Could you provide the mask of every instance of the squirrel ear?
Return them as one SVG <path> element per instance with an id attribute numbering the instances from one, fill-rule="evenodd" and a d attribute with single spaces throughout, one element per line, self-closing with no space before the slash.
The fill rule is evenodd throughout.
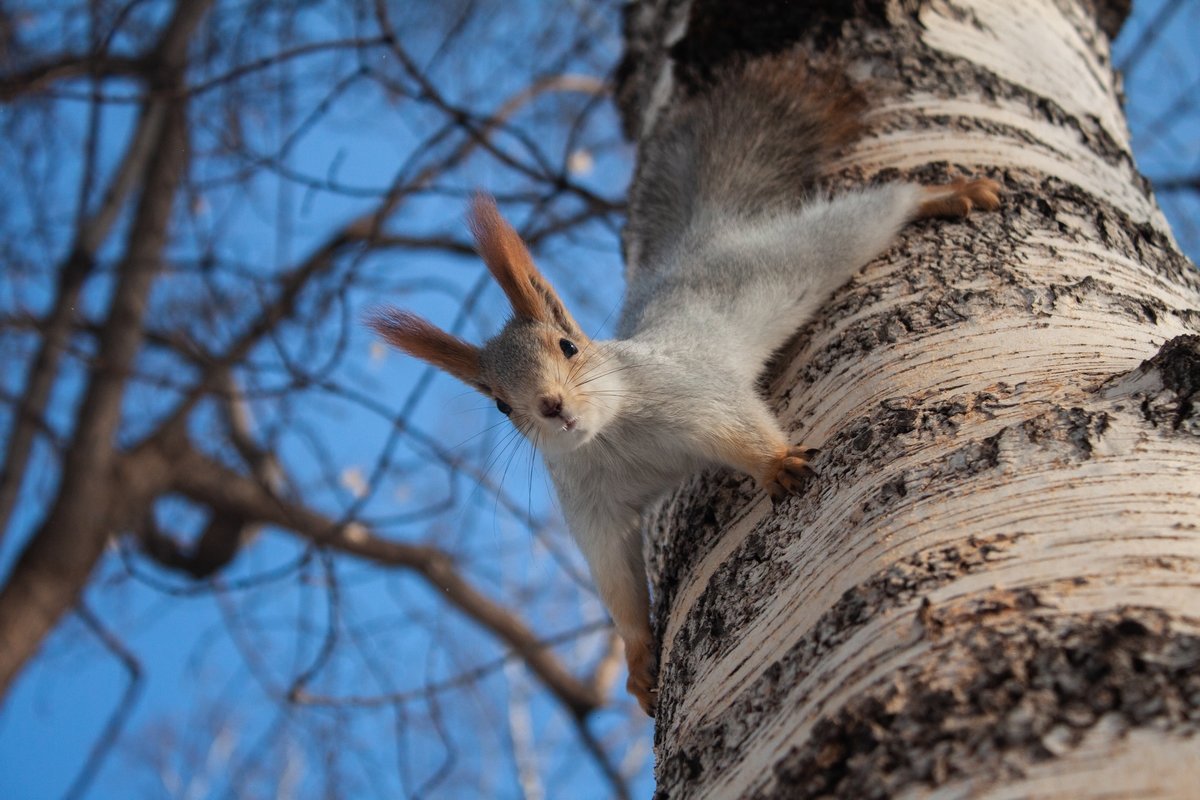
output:
<path id="1" fill-rule="evenodd" d="M 479 252 L 489 270 L 508 298 L 517 316 L 555 324 L 566 332 L 577 333 L 579 328 L 550 284 L 535 266 L 527 249 L 517 233 L 501 216 L 492 197 L 479 193 L 473 200 L 470 218 L 471 228 L 476 239 Z"/>
<path id="2" fill-rule="evenodd" d="M 409 312 L 389 307 L 371 312 L 366 323 L 392 345 L 405 352 L 447 372 L 472 386 L 478 385 L 480 377 L 480 349 L 442 330 L 426 320 Z"/>

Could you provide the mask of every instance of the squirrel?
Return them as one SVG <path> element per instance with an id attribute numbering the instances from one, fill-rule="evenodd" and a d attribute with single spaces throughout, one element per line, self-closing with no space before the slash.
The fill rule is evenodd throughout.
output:
<path id="1" fill-rule="evenodd" d="M 641 146 L 625 236 L 628 292 L 615 339 L 600 341 L 586 335 L 489 197 L 476 196 L 470 217 L 479 253 L 512 306 L 512 317 L 498 334 L 479 348 L 406 311 L 384 307 L 368 323 L 390 344 L 449 373 L 488 396 L 542 454 L 568 525 L 625 647 L 629 690 L 651 716 L 656 702 L 656 646 L 649 622 L 649 600 L 640 522 L 644 508 L 706 466 L 722 465 L 752 476 L 774 501 L 800 490 L 815 473 L 809 465 L 817 450 L 791 442 L 755 386 L 767 361 L 839 286 L 887 248 L 905 224 L 928 217 L 964 217 L 973 209 L 998 209 L 1000 184 L 985 178 L 931 186 L 894 182 L 828 196 L 814 187 L 836 152 L 857 137 L 865 101 L 844 77 L 819 74 L 793 58 L 773 56 L 749 61 L 720 75 L 710 90 L 687 100 L 658 122 Z"/>

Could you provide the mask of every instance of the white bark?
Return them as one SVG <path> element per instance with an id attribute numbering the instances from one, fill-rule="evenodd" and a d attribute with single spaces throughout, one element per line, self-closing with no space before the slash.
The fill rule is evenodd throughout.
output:
<path id="1" fill-rule="evenodd" d="M 1132 158 L 1104 37 L 1089 6 L 1069 0 L 967 0 L 897 3 L 856 18 L 848 3 L 784 12 L 769 3 L 760 11 L 713 2 L 649 4 L 631 19 L 631 50 L 621 89 L 628 130 L 641 131 L 643 115 L 703 82 L 705 69 L 739 48 L 759 52 L 794 45 L 820 60 L 830 46 L 875 84 L 868 136 L 835 166 L 838 182 L 860 182 L 890 171 L 927 180 L 958 171 L 1000 179 L 1008 191 L 1003 211 L 962 222 L 921 223 L 835 297 L 823 315 L 803 331 L 770 374 L 767 394 L 795 441 L 821 448 L 819 479 L 807 492 L 776 507 L 748 481 L 720 472 L 697 478 L 661 508 L 650 524 L 661 664 L 657 748 L 660 795 L 676 797 L 976 797 L 1195 796 L 1200 774 L 1195 735 L 1200 725 L 1200 419 L 1192 395 L 1200 386 L 1200 301 L 1198 273 L 1180 254 Z M 664 91 L 664 52 L 655 35 L 679 37 L 680 16 L 687 16 L 672 91 Z M 728 43 L 754 13 L 782 14 L 763 41 Z"/>

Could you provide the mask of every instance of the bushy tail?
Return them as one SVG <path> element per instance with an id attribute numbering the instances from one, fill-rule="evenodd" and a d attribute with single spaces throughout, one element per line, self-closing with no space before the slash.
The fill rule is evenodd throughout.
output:
<path id="1" fill-rule="evenodd" d="M 706 223 L 728 216 L 744 216 L 800 204 L 829 163 L 834 152 L 858 136 L 865 100 L 842 72 L 815 70 L 793 56 L 783 55 L 757 59 L 722 73 L 711 90 L 687 101 L 660 122 L 642 144 L 631 200 L 630 222 L 626 241 L 631 270 L 655 265 L 672 249 L 693 221 Z"/>

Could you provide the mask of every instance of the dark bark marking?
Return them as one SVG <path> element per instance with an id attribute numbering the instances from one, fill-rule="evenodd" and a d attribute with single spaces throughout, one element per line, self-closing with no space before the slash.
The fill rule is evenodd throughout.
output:
<path id="1" fill-rule="evenodd" d="M 1180 414 L 1185 417 L 1191 410 L 1191 401 L 1196 392 L 1200 390 L 1200 335 L 1188 334 L 1171 339 L 1162 346 L 1157 354 L 1148 361 L 1149 366 L 1160 373 L 1164 387 L 1176 393 L 1180 399 Z"/>
<path id="2" fill-rule="evenodd" d="M 1090 728 L 1104 717 L 1118 721 L 1127 729 L 1152 726 L 1190 736 L 1200 732 L 1200 637 L 1171 629 L 1170 616 L 1158 610 L 1128 608 L 1088 615 L 1053 616 L 1040 613 L 1037 595 L 1028 591 L 992 593 L 943 612 L 924 605 L 918 616 L 933 645 L 929 655 L 817 723 L 810 739 L 777 762 L 773 785 L 752 796 L 762 799 L 816 797 L 885 798 L 915 785 L 935 787 L 961 777 L 997 779 L 1019 777 L 1021 763 L 1041 762 L 1077 745 Z M 807 673 L 798 670 L 792 653 L 766 670 L 753 688 L 718 720 L 688 738 L 659 766 L 657 798 L 685 797 L 705 773 L 712 774 L 742 758 L 767 709 L 779 709 L 781 696 Z M 811 664 L 821 656 L 810 647 Z"/>
<path id="3" fill-rule="evenodd" d="M 894 460 L 912 451 L 917 441 L 939 437 L 957 437 L 961 428 L 976 416 L 986 419 L 994 415 L 988 408 L 1000 402 L 994 392 L 982 392 L 925 404 L 913 398 L 896 398 L 881 402 L 876 413 L 850 421 L 822 447 L 832 475 L 836 474 L 838 479 L 850 479 L 844 470 L 856 468 L 865 458 L 874 462 Z M 968 467 L 974 472 L 993 467 L 998 463 L 997 435 L 970 442 L 938 459 L 937 464 L 923 464 L 923 472 L 935 477 L 944 477 L 954 470 Z M 895 480 L 897 475 L 889 475 L 888 480 Z M 994 391 L 1004 391 L 1003 387 L 997 386 Z M 906 483 L 912 489 L 912 479 Z"/>
<path id="4" fill-rule="evenodd" d="M 757 489 L 749 478 L 726 470 L 709 470 L 685 482 L 677 492 L 690 496 L 710 497 L 712 502 L 701 504 L 680 504 L 668 498 L 649 514 L 644 524 L 645 538 L 651 545 L 650 560 L 652 564 L 654 613 L 652 623 L 658 643 L 663 641 L 668 613 L 678 589 L 693 568 L 719 541 L 723 532 L 739 522 L 753 507 L 752 498 Z"/>
<path id="5" fill-rule="evenodd" d="M 743 629 L 758 615 L 763 604 L 795 575 L 795 566 L 782 557 L 790 539 L 773 540 L 768 534 L 775 524 L 768 517 L 715 572 L 673 640 L 663 645 L 688 657 L 673 659 L 659 704 L 658 730 L 670 730 L 676 704 L 693 686 L 697 671 L 730 652 L 735 643 L 726 633 Z M 971 441 L 916 469 L 890 473 L 860 511 L 880 519 L 936 493 L 936 488 L 964 471 L 975 474 L 1000 466 L 1004 447 L 1027 453 L 1034 447 L 1058 461 L 1081 462 L 1092 458 L 1095 445 L 1111 426 L 1109 412 L 1057 406 L 986 437 Z M 1017 537 L 1011 534 L 974 535 L 960 543 L 921 551 L 847 591 L 783 660 L 788 686 L 813 670 L 821 657 L 879 614 L 904 604 L 979 568 Z M 1002 402 L 995 392 L 982 392 L 967 398 L 953 398 L 925 406 L 899 399 L 883 402 L 874 415 L 853 422 L 823 448 L 821 470 L 825 480 L 853 481 L 862 461 L 888 461 L 911 451 L 917 439 L 957 435 L 973 416 L 991 417 L 990 408 Z M 979 598 L 972 611 L 978 618 L 999 609 L 1034 607 L 1032 592 L 1016 592 Z M 757 708 L 773 708 L 772 692 L 760 687 L 772 672 L 767 670 L 746 693 L 733 717 L 745 720 Z M 802 532 L 815 525 L 816 504 L 800 497 L 788 528 Z M 719 741 L 731 729 L 727 721 L 720 735 L 697 746 L 699 751 L 721 752 Z M 732 591 L 745 595 L 749 586 L 763 602 L 744 600 L 732 607 L 727 598 Z M 939 630 L 948 627 L 939 614 L 924 617 Z M 663 635 L 666 615 L 660 612 L 659 636 Z"/>
<path id="6" fill-rule="evenodd" d="M 642 116 L 663 61 L 670 62 L 681 98 L 707 91 L 722 67 L 800 47 L 809 63 L 865 62 L 874 65 L 868 88 L 877 96 L 901 96 L 915 91 L 949 95 L 982 93 L 986 98 L 1007 100 L 1028 107 L 1035 116 L 1057 126 L 1074 129 L 1091 150 L 1110 163 L 1133 163 L 1129 151 L 1106 132 L 1092 115 L 1077 117 L 1053 102 L 968 61 L 932 49 L 922 44 L 918 15 L 922 3 L 891 4 L 882 0 L 817 0 L 801 3 L 773 0 L 750 3 L 726 0 L 692 0 L 684 36 L 664 51 L 665 23 L 677 13 L 680 0 L 667 0 L 650 27 L 638 19 L 640 6 L 631 3 L 625 14 L 626 51 L 615 72 L 616 98 L 626 135 L 634 141 L 640 129 Z M 879 121 L 879 131 L 898 126 L 909 128 L 928 127 L 932 120 L 896 117 Z M 994 123 L 963 119 L 962 124 L 981 130 Z M 889 4 L 906 15 L 888 19 Z M 1149 183 L 1142 183 L 1143 190 L 1149 193 Z"/>
<path id="7" fill-rule="evenodd" d="M 1200 437 L 1200 411 L 1194 399 L 1200 390 L 1200 335 L 1186 334 L 1171 339 L 1164 343 L 1155 355 L 1130 372 L 1109 382 L 1104 388 L 1118 392 L 1122 383 L 1135 387 L 1144 383 L 1146 377 L 1153 375 L 1160 380 L 1162 391 L 1133 391 L 1130 396 L 1137 402 L 1142 418 L 1156 428 L 1186 432 Z"/>
<path id="8" fill-rule="evenodd" d="M 1104 220 L 1115 250 L 1143 264 L 1171 284 L 1195 287 L 1200 297 L 1200 272 L 1173 249 L 1164 235 L 1147 226 L 1136 226 L 1116 208 L 1057 180 L 1024 175 L 1006 176 L 1006 206 L 1001 215 L 949 225 L 913 226 L 883 259 L 891 262 L 932 248 L 955 247 L 974 253 L 974 258 L 953 262 L 945 261 L 921 270 L 894 270 L 884 278 L 867 278 L 841 290 L 817 319 L 804 328 L 781 352 L 774 364 L 800 364 L 794 383 L 779 382 L 779 369 L 767 369 L 765 384 L 769 393 L 785 401 L 820 379 L 903 337 L 938 331 L 970 319 L 1023 314 L 1031 325 L 1053 323 L 1057 305 L 1065 301 L 1087 304 L 1138 323 L 1165 324 L 1172 317 L 1187 325 L 1200 326 L 1200 309 L 1172 309 L 1153 295 L 1114 291 L 1102 274 L 1071 283 L 1034 283 L 1012 269 L 1024 252 L 1040 253 L 1052 259 L 1057 255 L 1027 243 L 1038 232 L 1083 244 L 1094 233 L 1061 224 L 1058 216 Z M 843 334 L 801 360 L 799 355 L 817 331 L 831 327 L 847 317 L 859 318 Z M 869 313 L 889 297 L 919 294 L 922 300 L 901 307 L 889 302 L 884 312 Z M 920 171 L 923 180 L 938 180 L 943 169 L 934 164 Z"/>
<path id="9" fill-rule="evenodd" d="M 643 111 L 652 91 L 655 79 L 664 60 L 669 57 L 662 47 L 666 26 L 685 0 L 660 0 L 652 10 L 648 2 L 630 2 L 622 8 L 622 21 L 624 52 L 613 74 L 614 92 L 614 103 L 621 119 L 622 132 L 629 141 L 637 141 L 641 127 Z"/>
<path id="10" fill-rule="evenodd" d="M 787 50 L 803 37 L 808 53 L 826 51 L 840 37 L 843 25 L 849 22 L 870 27 L 883 27 L 887 25 L 885 0 L 811 0 L 802 4 L 784 0 L 765 0 L 749 3 L 720 0 L 694 0 L 690 9 L 687 32 L 670 50 L 675 63 L 675 77 L 689 94 L 705 89 L 723 65 Z"/>
<path id="11" fill-rule="evenodd" d="M 871 83 L 879 96 L 897 97 L 917 92 L 928 92 L 940 96 L 974 96 L 979 93 L 987 100 L 1001 100 L 1028 108 L 1033 117 L 1058 127 L 1074 130 L 1092 151 L 1107 162 L 1132 164 L 1132 155 L 1123 144 L 1114 140 L 1093 115 L 1076 116 L 1050 99 L 1009 81 L 979 65 L 929 47 L 921 41 L 921 28 L 918 17 L 922 3 L 908 3 L 908 21 L 894 19 L 885 36 L 870 35 L 871 26 L 858 25 L 844 33 L 839 51 L 872 64 Z M 911 130 L 929 126 L 936 118 L 894 114 L 892 120 L 881 119 L 881 129 L 900 127 Z M 985 130 L 996 124 L 981 120 L 963 120 L 962 124 L 978 130 Z M 1149 183 L 1142 183 L 1142 188 L 1149 194 Z M 972 17 L 971 24 L 981 27 Z"/>
<path id="12" fill-rule="evenodd" d="M 884 476 L 877 499 L 887 499 L 889 503 L 868 503 L 864 511 L 889 506 L 911 494 L 917 495 L 964 471 L 976 474 L 1000 465 L 1002 445 L 1022 449 L 1031 444 L 1060 458 L 1085 460 L 1091 457 L 1094 445 L 1108 430 L 1111 418 L 1107 412 L 1086 410 L 1077 406 L 1056 406 L 1035 416 L 1009 426 L 990 436 L 965 442 L 959 447 L 909 473 L 892 473 Z M 844 480 L 854 480 L 853 473 L 864 459 L 887 462 L 912 452 L 916 443 L 908 434 L 916 433 L 916 439 L 959 435 L 960 429 L 976 417 L 987 419 L 995 415 L 987 407 L 999 401 L 991 391 L 973 395 L 970 401 L 952 400 L 904 409 L 900 424 L 896 425 L 898 400 L 889 401 L 875 414 L 852 422 L 826 445 L 827 471 Z M 904 492 L 894 490 L 896 481 L 902 481 Z M 1005 441 L 1014 437 L 1020 439 L 1020 445 Z"/>
<path id="13" fill-rule="evenodd" d="M 1116 38 L 1131 10 L 1132 0 L 1084 0 L 1094 8 L 1098 26 L 1111 40 Z"/>
<path id="14" fill-rule="evenodd" d="M 1018 436 L 1028 443 L 1047 451 L 1052 451 L 1069 459 L 1081 461 L 1091 458 L 1094 449 L 1093 443 L 1103 436 L 1109 427 L 1111 418 L 1107 412 L 1090 412 L 1078 407 L 1063 408 L 1057 407 L 1029 419 L 1014 429 L 1004 431 Z M 1023 448 L 1025 443 L 1020 443 L 1015 448 Z"/>
<path id="15" fill-rule="evenodd" d="M 1003 624 L 956 631 L 954 637 L 943 639 L 922 663 L 904 668 L 891 683 L 855 700 L 817 724 L 809 741 L 794 749 L 775 767 L 775 784 L 754 798 L 838 797 L 883 798 L 916 786 L 935 787 L 962 776 L 995 780 L 1020 776 L 1020 765 L 1044 761 L 1076 745 L 1103 716 L 1118 721 L 1126 730 L 1151 726 L 1189 737 L 1200 731 L 1200 637 L 1172 630 L 1169 616 L 1159 611 L 1129 608 L 1107 613 L 1061 617 L 1017 615 Z"/>
<path id="16" fill-rule="evenodd" d="M 755 729 L 752 721 L 765 709 L 778 708 L 784 693 L 814 670 L 822 657 L 851 638 L 860 627 L 889 610 L 910 604 L 918 597 L 986 567 L 989 562 L 1000 557 L 1020 536 L 996 534 L 970 537 L 959 543 L 934 547 L 917 552 L 849 590 L 818 620 L 811 631 L 778 661 L 768 667 L 717 722 L 691 735 L 688 740 L 674 749 L 681 761 L 677 763 L 672 755 L 658 768 L 660 785 L 674 785 L 682 775 L 699 775 L 706 763 L 715 768 L 737 759 L 745 734 Z M 665 684 L 666 693 L 660 697 L 657 738 L 671 729 L 678 700 L 690 687 L 694 678 L 690 669 L 685 675 L 674 660 L 672 679 Z M 673 648 L 691 648 L 695 625 L 681 630 Z M 725 653 L 733 643 L 719 648 Z"/>
<path id="17" fill-rule="evenodd" d="M 1094 305 L 1104 304 L 1106 311 L 1117 313 L 1128 319 L 1157 325 L 1160 317 L 1174 315 L 1186 319 L 1194 319 L 1200 323 L 1200 310 L 1190 310 L 1174 308 L 1157 298 L 1149 295 L 1132 295 L 1119 291 L 1110 284 L 1093 276 L 1087 276 L 1077 282 L 1029 289 L 1030 309 L 1048 317 L 1056 310 L 1060 301 L 1069 299 L 1078 304 L 1090 303 Z"/>
<path id="18" fill-rule="evenodd" d="M 672 651 L 687 654 L 687 658 L 671 662 L 672 679 L 664 690 L 664 696 L 677 695 L 688 691 L 694 681 L 695 667 L 726 655 L 738 639 L 737 634 L 727 635 L 727 631 L 739 631 L 760 613 L 762 605 L 772 600 L 772 588 L 779 586 L 792 577 L 795 565 L 782 557 L 780 552 L 791 540 L 769 536 L 770 520 L 764 520 L 767 530 L 757 529 L 749 534 L 734 553 L 715 572 L 695 603 L 671 645 Z M 731 593 L 746 595 L 752 593 L 760 602 L 747 601 L 731 606 L 728 600 Z M 664 697 L 660 697 L 660 705 L 664 704 Z"/>

